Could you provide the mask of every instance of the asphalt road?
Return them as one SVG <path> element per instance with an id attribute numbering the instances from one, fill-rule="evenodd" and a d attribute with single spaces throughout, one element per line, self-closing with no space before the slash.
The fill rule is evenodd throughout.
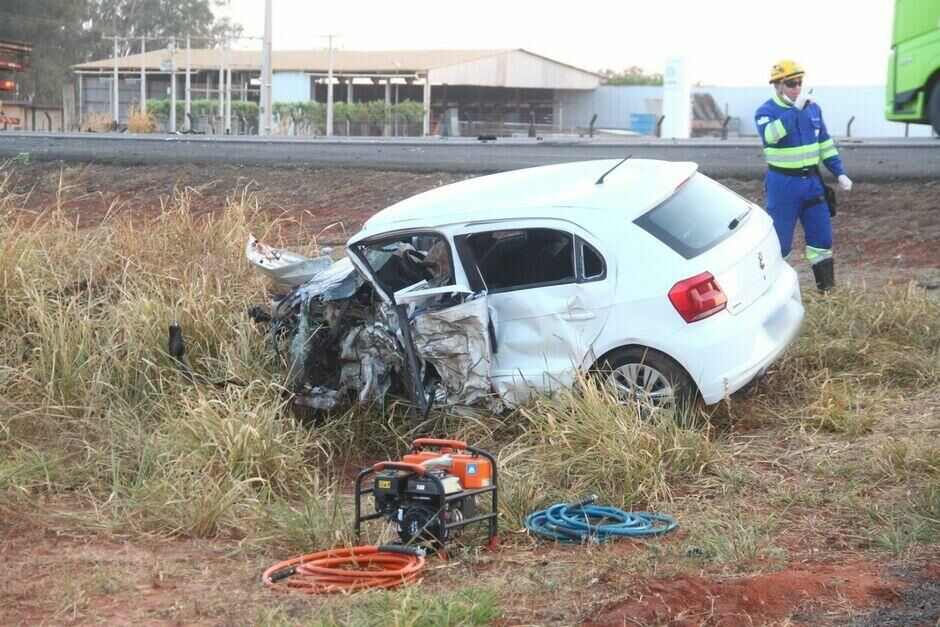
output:
<path id="1" fill-rule="evenodd" d="M 153 164 L 216 163 L 251 165 L 294 165 L 415 171 L 492 172 L 570 161 L 626 157 L 697 161 L 702 171 L 712 176 L 749 177 L 761 175 L 765 166 L 758 138 L 720 140 L 716 139 L 664 140 L 629 138 L 548 138 L 544 140 L 517 138 L 483 142 L 468 138 L 277 138 L 189 136 L 185 135 L 69 134 L 0 132 L 0 159 L 28 153 L 32 159 L 126 164 L 130 165 Z M 885 140 L 850 139 L 836 143 L 850 177 L 860 180 L 940 180 L 940 139 L 917 138 Z"/>

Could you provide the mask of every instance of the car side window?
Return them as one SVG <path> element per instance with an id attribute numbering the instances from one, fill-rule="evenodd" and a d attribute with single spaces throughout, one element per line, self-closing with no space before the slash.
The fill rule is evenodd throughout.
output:
<path id="1" fill-rule="evenodd" d="M 487 288 L 491 293 L 527 289 L 534 287 L 576 282 L 576 271 L 574 237 L 569 233 L 553 229 L 534 228 L 491 231 L 472 234 L 466 237 L 467 246 Z"/>
<path id="2" fill-rule="evenodd" d="M 578 256 L 579 268 L 579 282 L 598 281 L 606 278 L 606 265 L 602 256 L 595 248 L 583 240 L 578 237 L 578 248 L 579 252 Z"/>

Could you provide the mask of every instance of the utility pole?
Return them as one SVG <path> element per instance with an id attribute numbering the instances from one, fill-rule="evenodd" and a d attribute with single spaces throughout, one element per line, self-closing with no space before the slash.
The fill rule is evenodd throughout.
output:
<path id="1" fill-rule="evenodd" d="M 118 36 L 113 38 L 113 63 L 112 86 L 112 120 L 116 130 L 119 120 L 119 87 L 118 83 L 119 79 L 118 68 Z"/>
<path id="2" fill-rule="evenodd" d="M 424 111 L 422 127 L 423 125 L 423 136 L 428 136 L 430 131 L 430 110 L 431 94 L 430 73 L 426 72 L 424 79 L 425 78 L 423 89 L 423 103 Z"/>
<path id="3" fill-rule="evenodd" d="M 223 37 L 219 44 L 220 52 L 220 63 L 218 87 L 219 87 L 219 104 L 220 134 L 224 134 L 225 124 L 224 120 L 225 114 L 225 98 L 224 94 L 225 78 L 225 41 Z"/>
<path id="4" fill-rule="evenodd" d="M 141 114 L 145 114 L 147 109 L 146 100 L 146 37 L 141 36 L 141 58 L 140 81 L 140 104 L 139 108 Z"/>
<path id="5" fill-rule="evenodd" d="M 353 78 L 349 77 L 347 80 L 347 104 L 350 105 L 353 103 Z M 347 117 L 346 126 L 346 137 L 350 136 L 351 132 L 351 122 Z"/>
<path id="6" fill-rule="evenodd" d="M 265 0 L 264 34 L 263 38 L 262 59 L 260 105 L 259 135 L 270 135 L 272 131 L 272 12 L 272 0 Z"/>
<path id="7" fill-rule="evenodd" d="M 192 130 L 191 125 L 191 39 L 188 34 L 186 38 L 185 71 L 185 91 L 184 95 L 185 103 L 184 107 L 185 115 L 184 126 L 187 131 Z"/>
<path id="8" fill-rule="evenodd" d="M 328 34 L 328 73 L 327 96 L 326 136 L 333 136 L 333 42 L 334 34 Z"/>
<path id="9" fill-rule="evenodd" d="M 176 133 L 177 129 L 177 118 L 176 111 L 177 93 L 175 56 L 176 50 L 175 41 L 175 37 L 171 37 L 169 46 L 170 54 L 170 122 L 169 133 Z"/>
<path id="10" fill-rule="evenodd" d="M 231 134 L 231 88 L 232 78 L 231 45 L 231 40 L 226 37 L 226 76 L 225 99 L 225 135 Z"/>

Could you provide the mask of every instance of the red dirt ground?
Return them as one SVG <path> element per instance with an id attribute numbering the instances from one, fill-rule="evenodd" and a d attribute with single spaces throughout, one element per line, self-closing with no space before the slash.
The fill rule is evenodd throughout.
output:
<path id="1" fill-rule="evenodd" d="M 0 523 L 0 576 L 6 584 L 0 590 L 0 624 L 107 622 L 111 624 L 245 624 L 267 607 L 285 604 L 292 617 L 314 619 L 325 601 L 323 597 L 273 595 L 259 584 L 259 576 L 266 563 L 252 550 L 243 551 L 235 540 L 122 541 L 118 538 L 29 525 Z M 784 624 L 801 625 L 836 624 L 876 607 L 889 608 L 901 603 L 907 583 L 876 561 L 850 560 L 840 563 L 790 562 L 777 571 L 736 577 L 681 575 L 650 583 L 625 586 L 620 581 L 596 584 L 623 592 L 621 599 L 594 610 L 583 622 L 593 625 L 747 625 Z M 584 553 L 573 548 L 543 546 L 534 551 L 523 548 L 499 548 L 495 561 L 484 565 L 452 564 L 465 572 L 463 577 L 487 584 L 537 570 L 539 565 L 551 562 L 577 569 Z M 427 590 L 448 590 L 454 585 L 452 566 L 432 559 L 421 586 Z M 522 617 L 539 615 L 539 599 L 531 596 L 508 610 L 508 624 L 518 624 Z M 940 563 L 929 562 L 910 567 L 912 576 L 921 581 L 940 582 Z M 623 542 L 614 552 L 629 552 L 638 545 Z M 550 612 L 537 622 L 556 622 Z"/>
<path id="2" fill-rule="evenodd" d="M 673 626 L 756 624 L 764 624 L 789 619 L 792 624 L 815 624 L 820 617 L 814 611 L 825 605 L 844 605 L 846 601 L 857 610 L 898 600 L 902 584 L 884 573 L 876 564 L 869 562 L 850 562 L 836 565 L 813 563 L 792 564 L 774 573 L 724 579 L 684 576 L 652 584 L 631 593 L 632 599 L 604 608 L 587 624 L 668 624 Z"/>

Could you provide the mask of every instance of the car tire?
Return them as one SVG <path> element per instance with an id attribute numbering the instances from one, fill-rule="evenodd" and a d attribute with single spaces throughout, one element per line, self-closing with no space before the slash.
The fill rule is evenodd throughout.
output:
<path id="1" fill-rule="evenodd" d="M 649 413 L 651 406 L 673 412 L 678 416 L 695 407 L 699 402 L 698 390 L 686 371 L 673 359 L 661 352 L 641 346 L 631 346 L 618 349 L 610 353 L 601 360 L 595 370 L 601 381 L 607 388 L 622 398 L 622 404 L 636 404 L 641 413 Z"/>
<path id="2" fill-rule="evenodd" d="M 940 137 L 940 77 L 935 82 L 929 96 L 929 100 L 927 104 L 929 113 L 929 121 L 935 133 Z"/>

